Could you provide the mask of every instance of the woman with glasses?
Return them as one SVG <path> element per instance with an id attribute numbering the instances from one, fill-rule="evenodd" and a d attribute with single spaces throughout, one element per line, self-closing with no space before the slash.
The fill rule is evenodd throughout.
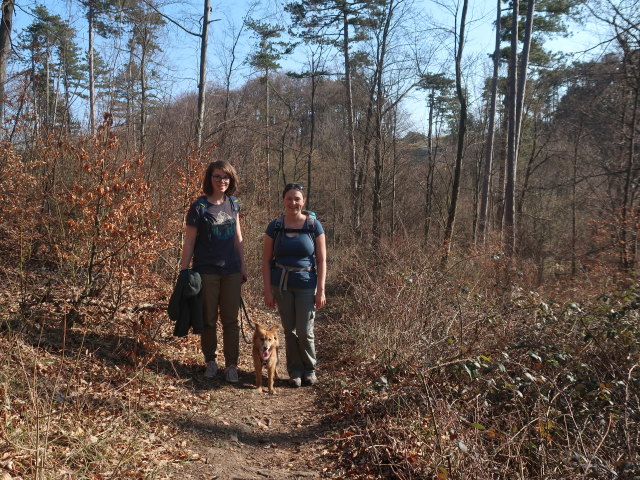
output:
<path id="1" fill-rule="evenodd" d="M 294 183 L 286 185 L 282 194 L 285 213 L 269 223 L 264 237 L 263 254 L 263 283 L 265 304 L 270 308 L 278 307 L 285 334 L 287 368 L 292 386 L 299 387 L 304 383 L 311 385 L 316 383 L 316 356 L 314 338 L 315 310 L 325 305 L 326 249 L 324 229 L 318 220 L 311 214 L 304 210 L 305 201 L 304 190 L 301 184 Z"/>
<path id="2" fill-rule="evenodd" d="M 233 195 L 238 187 L 238 177 L 234 167 L 224 160 L 210 163 L 203 177 L 202 188 L 204 195 L 191 204 L 186 219 L 186 229 L 180 265 L 181 270 L 188 269 L 192 259 L 192 269 L 199 273 L 202 279 L 201 294 L 203 309 L 203 332 L 201 336 L 201 346 L 206 365 L 204 377 L 209 378 L 215 377 L 218 371 L 216 352 L 218 344 L 217 327 L 218 313 L 221 319 L 223 339 L 223 351 L 225 362 L 225 379 L 232 384 L 238 382 L 239 333 L 238 314 L 241 301 L 241 285 L 247 278 L 244 257 L 242 231 L 238 220 L 239 206 L 237 199 Z"/>

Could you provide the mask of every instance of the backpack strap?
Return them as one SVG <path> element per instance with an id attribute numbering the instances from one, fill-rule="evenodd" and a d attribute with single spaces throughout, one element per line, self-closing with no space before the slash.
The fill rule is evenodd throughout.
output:
<path id="1" fill-rule="evenodd" d="M 237 213 L 240 212 L 240 204 L 239 199 L 235 196 L 228 196 L 229 200 L 231 204 L 232 210 Z"/>
<path id="2" fill-rule="evenodd" d="M 305 223 L 305 227 L 307 227 L 307 232 L 310 236 L 312 241 L 316 240 L 315 239 L 315 224 L 316 216 L 314 212 L 308 211 L 304 211 L 304 212 L 307 217 Z"/>
<path id="3" fill-rule="evenodd" d="M 196 199 L 196 208 L 200 218 L 201 219 L 203 218 L 207 210 L 207 197 L 205 196 L 201 196 Z"/>
<path id="4" fill-rule="evenodd" d="M 277 217 L 275 222 L 274 229 L 275 233 L 274 242 L 274 253 L 275 251 L 275 246 L 280 238 L 285 229 L 284 226 L 284 215 L 280 215 L 282 216 Z M 275 252 L 274 254 L 274 260 L 275 258 Z"/>
<path id="5" fill-rule="evenodd" d="M 289 272 L 312 271 L 315 269 L 315 213 L 304 211 L 306 217 L 305 222 L 302 228 L 285 228 L 284 214 L 276 218 L 274 228 L 275 233 L 274 242 L 274 250 L 283 233 L 307 233 L 314 245 L 314 252 L 312 255 L 312 264 L 306 267 L 291 267 L 280 264 L 276 259 L 274 254 L 271 265 L 281 269 L 281 274 L 279 284 L 279 288 L 281 292 L 287 290 Z"/>
<path id="6" fill-rule="evenodd" d="M 196 201 L 198 214 L 203 218 L 207 210 L 207 206 L 208 200 L 206 196 L 199 196 Z M 228 196 L 229 201 L 231 205 L 232 210 L 237 213 L 240 212 L 240 202 L 238 198 L 234 196 Z"/>
<path id="7" fill-rule="evenodd" d="M 314 246 L 313 258 L 315 259 L 315 213 L 304 211 L 306 217 L 305 222 L 302 228 L 285 228 L 285 216 L 283 215 L 276 218 L 274 228 L 275 235 L 274 238 L 274 250 L 283 233 L 304 233 L 308 234 Z"/>
<path id="8" fill-rule="evenodd" d="M 316 239 L 315 238 L 315 215 L 305 212 L 306 217 L 305 222 L 302 228 L 286 228 L 284 222 L 284 215 L 282 215 L 276 219 L 275 230 L 278 234 L 279 232 L 292 233 L 308 233 L 312 240 Z"/>
<path id="9" fill-rule="evenodd" d="M 276 234 L 277 235 L 284 231 L 285 230 L 284 223 L 284 215 L 281 215 L 275 219 L 274 230 Z"/>

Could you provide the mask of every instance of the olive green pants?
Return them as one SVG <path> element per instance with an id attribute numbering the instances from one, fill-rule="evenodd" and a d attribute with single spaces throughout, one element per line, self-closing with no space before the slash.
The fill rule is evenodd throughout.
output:
<path id="1" fill-rule="evenodd" d="M 240 272 L 228 275 L 210 274 L 201 274 L 202 282 L 201 293 L 203 304 L 203 332 L 201 336 L 201 347 L 206 362 L 216 359 L 216 351 L 218 346 L 217 321 L 219 315 L 221 320 L 223 339 L 223 351 L 226 367 L 233 365 L 237 366 L 239 354 L 239 333 L 238 316 L 241 300 L 241 292 L 242 276 Z"/>

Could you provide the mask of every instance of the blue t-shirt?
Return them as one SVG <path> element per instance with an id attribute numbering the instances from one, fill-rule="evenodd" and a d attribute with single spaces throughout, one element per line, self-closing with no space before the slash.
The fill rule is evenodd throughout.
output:
<path id="1" fill-rule="evenodd" d="M 279 285 L 283 269 L 275 265 L 278 264 L 299 268 L 311 267 L 311 270 L 297 271 L 290 271 L 288 277 L 287 288 L 316 289 L 317 277 L 315 269 L 315 244 L 314 239 L 323 234 L 324 230 L 320 222 L 315 218 L 312 229 L 314 233 L 310 234 L 306 232 L 288 233 L 284 231 L 277 232 L 276 227 L 279 223 L 281 228 L 285 228 L 281 217 L 270 221 L 265 233 L 274 240 L 274 255 L 275 261 L 272 262 L 271 275 L 271 285 Z M 308 228 L 310 222 L 308 218 L 303 228 Z"/>
<path id="2" fill-rule="evenodd" d="M 202 196 L 192 203 L 187 214 L 186 224 L 198 228 L 193 257 L 193 269 L 199 273 L 212 274 L 230 274 L 240 272 L 240 258 L 235 243 L 236 225 L 238 213 L 233 207 L 230 199 L 226 195 L 223 203 L 219 205 L 214 205 L 208 201 L 206 197 Z"/>

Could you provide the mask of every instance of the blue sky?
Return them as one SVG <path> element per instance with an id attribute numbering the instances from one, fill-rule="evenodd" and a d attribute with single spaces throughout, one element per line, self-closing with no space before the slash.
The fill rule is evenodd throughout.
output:
<path id="1" fill-rule="evenodd" d="M 226 63 L 229 59 L 229 47 L 247 15 L 257 19 L 284 24 L 286 19 L 281 2 L 266 0 L 255 2 L 245 0 L 215 1 L 211 2 L 213 11 L 211 17 L 214 21 L 211 26 L 208 59 L 208 82 L 214 82 L 223 78 Z M 160 95 L 170 98 L 196 91 L 199 59 L 199 39 L 185 33 L 177 27 L 169 24 L 161 40 L 163 52 L 157 59 L 164 68 Z M 493 49 L 495 7 L 493 1 L 471 1 L 468 16 L 468 38 L 465 50 L 469 83 L 479 83 L 478 80 L 488 73 L 488 55 Z M 572 25 L 570 38 L 555 38 L 547 46 L 553 50 L 570 53 L 584 51 L 598 43 L 601 35 L 593 25 Z M 69 21 L 78 32 L 80 45 L 86 50 L 86 21 L 83 10 L 75 0 L 44 0 L 36 3 L 44 4 L 52 13 L 57 13 Z M 162 10 L 192 31 L 198 31 L 203 5 L 202 0 L 170 0 Z M 418 0 L 414 4 L 418 15 L 425 15 L 424 23 L 451 29 L 455 22 L 451 10 L 437 5 L 434 1 Z M 414 130 L 424 131 L 426 122 L 424 93 L 416 92 L 408 96 L 404 106 L 411 114 Z M 242 64 L 251 48 L 253 40 L 246 32 L 239 42 L 236 63 L 238 67 L 233 76 L 236 86 L 245 82 L 253 73 L 248 66 Z M 37 1 L 18 1 L 14 28 L 15 34 L 30 22 L 28 11 Z M 284 70 L 301 70 L 304 60 L 299 57 L 290 59 L 282 64 Z M 582 54 L 582 60 L 599 52 L 595 50 Z M 113 51 L 113 43 L 103 43 L 106 51 Z M 452 65 L 453 61 L 446 58 L 441 63 Z"/>

